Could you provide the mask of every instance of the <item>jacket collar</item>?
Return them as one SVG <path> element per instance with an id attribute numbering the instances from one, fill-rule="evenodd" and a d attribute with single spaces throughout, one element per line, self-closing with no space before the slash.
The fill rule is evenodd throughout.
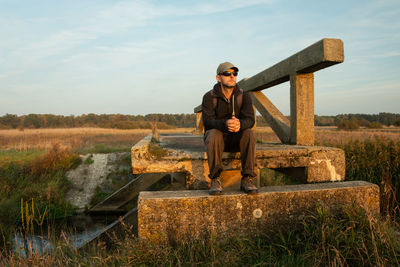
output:
<path id="1" fill-rule="evenodd" d="M 216 83 L 213 88 L 212 92 L 215 96 L 220 97 L 225 99 L 225 97 L 222 92 L 222 90 L 220 84 L 221 83 Z M 233 89 L 233 94 L 236 96 L 244 92 L 239 88 L 239 87 L 236 83 L 234 90 Z"/>

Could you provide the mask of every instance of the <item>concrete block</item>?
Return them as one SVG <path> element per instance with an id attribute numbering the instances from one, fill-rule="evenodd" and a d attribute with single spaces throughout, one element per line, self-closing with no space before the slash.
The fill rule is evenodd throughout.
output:
<path id="1" fill-rule="evenodd" d="M 234 192 L 227 192 L 220 196 L 210 196 L 207 191 L 200 190 L 194 191 L 176 191 L 140 192 L 138 206 L 138 237 L 158 241 L 168 241 L 172 242 L 206 238 L 212 235 L 223 237 L 235 236 L 244 234 L 253 235 L 264 229 L 280 225 L 289 224 L 322 202 L 334 211 L 344 205 L 348 205 L 354 202 L 363 207 L 368 211 L 375 214 L 379 214 L 379 186 L 362 181 L 284 186 L 261 187 L 257 195 L 247 195 L 238 191 Z"/>

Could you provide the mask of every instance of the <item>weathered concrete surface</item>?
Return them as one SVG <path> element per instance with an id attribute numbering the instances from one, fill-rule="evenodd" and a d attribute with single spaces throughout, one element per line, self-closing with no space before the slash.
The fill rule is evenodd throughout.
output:
<path id="1" fill-rule="evenodd" d="M 169 135 L 160 135 L 160 146 L 167 150 L 166 154 L 162 159 L 156 160 L 151 156 L 147 150 L 147 143 L 144 142 L 141 148 L 136 145 L 132 152 L 132 168 L 134 174 L 143 173 L 186 173 L 186 188 L 195 189 L 206 189 L 210 181 L 208 178 L 209 170 L 205 151 L 202 136 L 186 134 L 171 134 Z M 311 182 L 340 181 L 345 179 L 345 158 L 344 151 L 340 149 L 328 147 L 308 146 L 298 146 L 278 144 L 257 144 L 256 153 L 256 169 L 267 168 L 277 169 L 292 168 L 306 168 L 304 180 Z M 223 153 L 223 166 L 224 170 L 238 170 L 241 168 L 240 153 Z"/>
<path id="2" fill-rule="evenodd" d="M 223 236 L 236 236 L 240 234 L 252 234 L 281 225 L 290 224 L 294 220 L 322 202 L 333 210 L 337 210 L 342 205 L 348 205 L 354 202 L 375 214 L 379 214 L 379 186 L 363 181 L 299 185 L 289 186 L 276 186 L 260 188 L 258 195 L 248 195 L 238 192 L 228 192 L 220 196 L 210 196 L 207 191 L 186 191 L 140 192 L 138 206 L 138 234 L 139 238 L 159 240 L 180 241 L 199 239 L 212 235 Z"/>
<path id="3" fill-rule="evenodd" d="M 152 138 L 152 134 L 150 134 L 146 136 L 141 140 L 134 145 L 131 149 L 131 153 L 133 156 L 134 154 L 136 158 L 141 159 L 151 159 L 151 155 L 148 152 L 149 146 Z"/>
<path id="4" fill-rule="evenodd" d="M 121 164 L 123 158 L 129 154 L 125 152 L 120 153 L 112 153 L 104 154 L 100 153 L 96 154 L 90 154 L 82 156 L 82 164 L 75 169 L 68 171 L 66 175 L 67 179 L 72 183 L 72 187 L 66 196 L 66 200 L 77 207 L 82 209 L 89 206 L 91 198 L 94 194 L 97 187 L 107 182 L 107 177 L 112 174 L 124 171 L 128 172 L 130 168 L 129 164 Z M 92 164 L 87 164 L 83 163 L 91 156 Z"/>

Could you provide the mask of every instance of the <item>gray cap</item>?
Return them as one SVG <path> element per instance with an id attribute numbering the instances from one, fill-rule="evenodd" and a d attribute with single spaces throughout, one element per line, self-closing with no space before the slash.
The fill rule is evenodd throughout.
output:
<path id="1" fill-rule="evenodd" d="M 217 71 L 217 75 L 229 69 L 235 69 L 233 70 L 238 71 L 240 70 L 231 63 L 229 62 L 225 62 L 223 63 L 222 63 L 218 66 Z"/>

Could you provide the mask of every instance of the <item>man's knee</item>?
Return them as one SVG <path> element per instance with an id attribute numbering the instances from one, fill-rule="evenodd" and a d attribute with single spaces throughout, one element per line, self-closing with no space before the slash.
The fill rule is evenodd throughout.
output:
<path id="1" fill-rule="evenodd" d="M 245 129 L 244 131 L 243 129 L 242 135 L 242 139 L 252 142 L 256 143 L 255 142 L 255 137 L 254 133 L 252 129 Z"/>
<path id="2" fill-rule="evenodd" d="M 220 143 L 218 142 L 223 142 L 223 133 L 219 130 L 215 129 L 211 129 L 207 131 L 205 135 L 205 143 L 206 145 L 211 144 Z"/>

